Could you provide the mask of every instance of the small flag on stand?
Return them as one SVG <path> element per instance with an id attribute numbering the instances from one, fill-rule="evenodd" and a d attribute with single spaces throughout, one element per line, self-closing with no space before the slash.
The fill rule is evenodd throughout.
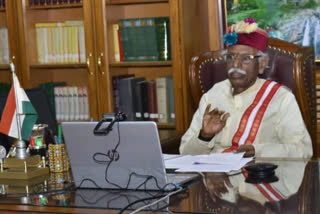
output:
<path id="1" fill-rule="evenodd" d="M 13 83 L 9 93 L 5 107 L 2 114 L 0 125 L 0 132 L 7 135 L 12 137 L 29 141 L 32 131 L 32 129 L 37 120 L 38 116 L 33 106 L 30 101 L 25 92 L 21 87 L 18 79 L 15 73 L 13 71 Z"/>

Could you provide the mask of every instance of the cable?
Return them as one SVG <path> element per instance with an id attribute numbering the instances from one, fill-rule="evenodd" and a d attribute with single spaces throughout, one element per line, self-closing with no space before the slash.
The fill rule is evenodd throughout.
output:
<path id="1" fill-rule="evenodd" d="M 120 210 L 119 214 L 121 214 L 130 207 L 135 204 L 141 202 L 148 200 L 151 200 L 161 198 L 165 196 L 166 195 L 157 195 L 159 196 L 154 196 L 145 198 L 139 199 L 129 204 Z"/>
<path id="2" fill-rule="evenodd" d="M 172 195 L 176 194 L 182 191 L 184 189 L 181 187 L 179 187 L 179 189 L 175 191 L 169 193 L 163 197 L 158 200 L 155 201 L 150 204 L 143 206 L 130 213 L 130 214 L 134 214 L 144 209 L 154 205 L 164 200 Z"/>

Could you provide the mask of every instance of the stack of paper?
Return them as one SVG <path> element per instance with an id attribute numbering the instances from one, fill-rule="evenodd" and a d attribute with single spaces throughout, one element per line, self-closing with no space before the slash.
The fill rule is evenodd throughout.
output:
<path id="1" fill-rule="evenodd" d="M 219 154 L 199 155 L 194 156 L 188 155 L 177 155 L 173 156 L 169 155 L 164 155 L 165 167 L 169 169 L 178 169 L 175 171 L 184 172 L 229 172 L 233 170 L 239 170 L 254 158 L 243 158 L 244 153 L 217 153 Z"/>

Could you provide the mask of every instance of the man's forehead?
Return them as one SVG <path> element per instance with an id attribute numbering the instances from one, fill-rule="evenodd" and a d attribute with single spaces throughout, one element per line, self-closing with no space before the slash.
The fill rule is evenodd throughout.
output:
<path id="1" fill-rule="evenodd" d="M 244 54 L 255 54 L 259 51 L 257 49 L 250 46 L 244 45 L 234 45 L 229 47 L 227 48 L 229 49 L 227 49 L 229 53 Z"/>

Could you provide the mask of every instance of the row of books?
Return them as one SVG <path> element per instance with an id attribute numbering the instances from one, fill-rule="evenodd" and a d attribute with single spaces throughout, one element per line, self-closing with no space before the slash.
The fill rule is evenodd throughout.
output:
<path id="1" fill-rule="evenodd" d="M 47 5 L 54 5 L 67 4 L 71 4 L 80 3 L 83 1 L 81 0 L 29 0 L 29 6 Z"/>
<path id="2" fill-rule="evenodd" d="M 143 78 L 137 78 L 125 76 L 114 76 L 113 79 L 113 86 L 114 106 L 115 112 L 121 111 L 127 114 L 129 120 L 150 120 L 161 123 L 174 123 L 175 117 L 173 87 L 172 77 L 160 77 L 156 79 L 151 81 L 147 81 Z"/>
<path id="3" fill-rule="evenodd" d="M 170 30 L 169 17 L 152 17 L 148 18 L 124 19 L 119 20 L 118 24 L 113 24 L 114 52 L 114 59 L 116 62 L 125 61 L 166 61 L 171 60 L 171 53 Z"/>
<path id="4" fill-rule="evenodd" d="M 37 47 L 38 58 L 38 62 L 42 64 L 51 63 L 85 63 L 85 38 L 83 22 L 77 20 L 73 21 L 69 21 L 53 23 L 35 23 Z"/>
<path id="5" fill-rule="evenodd" d="M 6 0 L 0 0 L 0 8 L 5 8 L 6 6 Z"/>
<path id="6" fill-rule="evenodd" d="M 63 87 L 54 87 L 55 109 L 56 117 L 57 121 L 70 121 L 85 120 L 89 120 L 90 116 L 89 109 L 88 96 L 88 92 L 87 87 L 67 86 Z"/>
<path id="7" fill-rule="evenodd" d="M 8 29 L 4 27 L 1 27 L 0 30 L 0 64 L 9 64 L 9 49 L 8 42 L 9 44 L 8 37 Z"/>

